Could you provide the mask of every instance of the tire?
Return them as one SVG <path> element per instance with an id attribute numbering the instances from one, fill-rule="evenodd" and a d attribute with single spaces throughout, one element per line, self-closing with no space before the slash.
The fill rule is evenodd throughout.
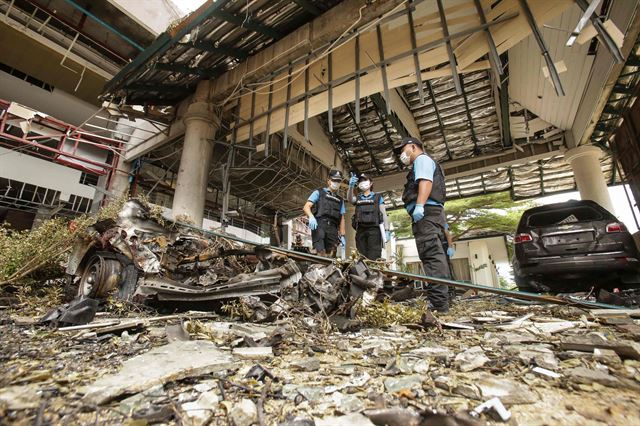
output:
<path id="1" fill-rule="evenodd" d="M 78 289 L 78 296 L 89 298 L 106 298 L 111 290 L 118 287 L 121 279 L 121 274 L 122 268 L 120 262 L 116 259 L 106 258 L 99 255 L 93 255 L 89 260 L 80 278 Z"/>

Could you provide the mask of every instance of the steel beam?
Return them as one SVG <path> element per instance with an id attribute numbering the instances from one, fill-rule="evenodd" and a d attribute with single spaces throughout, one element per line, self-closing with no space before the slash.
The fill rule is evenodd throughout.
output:
<path id="1" fill-rule="evenodd" d="M 257 32 L 268 37 L 278 40 L 284 36 L 282 33 L 268 26 L 244 17 L 245 16 L 240 16 L 221 10 L 217 10 L 212 15 L 237 27 L 245 28 L 252 31 Z"/>
<path id="2" fill-rule="evenodd" d="M 391 151 L 393 152 L 397 164 L 400 169 L 403 169 L 403 164 L 400 159 L 398 154 L 394 148 L 393 140 L 387 128 L 385 116 L 401 136 L 408 136 L 408 133 L 400 121 L 395 114 L 385 115 L 385 108 L 384 101 L 378 93 L 370 97 L 373 102 L 375 110 L 382 126 L 386 137 L 389 143 Z"/>
<path id="3" fill-rule="evenodd" d="M 519 2 L 530 27 L 533 35 L 545 60 L 551 80 L 557 95 L 564 97 L 565 93 L 561 83 L 560 78 L 554 63 L 549 53 L 541 32 L 529 7 L 526 0 L 519 0 Z"/>
<path id="4" fill-rule="evenodd" d="M 600 17 L 593 14 L 593 11 L 589 12 L 589 3 L 585 0 L 576 0 L 577 4 L 584 12 L 589 14 L 589 17 L 600 38 L 614 58 L 615 63 L 624 63 L 624 56 L 606 29 L 604 28 L 603 23 Z"/>
<path id="5" fill-rule="evenodd" d="M 204 41 L 199 41 L 189 44 L 185 44 L 185 46 L 189 46 L 194 48 L 200 50 L 208 52 L 232 57 L 242 61 L 248 58 L 249 54 L 248 52 L 239 48 L 230 47 L 222 45 L 216 45 L 211 40 L 210 42 Z"/>
<path id="6" fill-rule="evenodd" d="M 437 0 L 437 3 L 443 35 L 446 40 L 446 47 L 453 80 L 456 91 L 459 95 L 462 94 L 461 84 L 457 70 L 457 63 L 449 37 L 449 32 L 442 0 Z M 481 24 L 486 25 L 485 22 Z"/>
<path id="7" fill-rule="evenodd" d="M 312 1 L 306 0 L 293 0 L 296 4 L 312 15 L 314 16 L 318 16 L 322 14 L 322 10 L 315 6 Z"/>
<path id="8" fill-rule="evenodd" d="M 487 27 L 484 31 L 487 42 L 489 48 L 488 57 L 497 80 L 499 81 L 499 76 L 503 75 L 504 71 L 502 65 L 495 43 L 491 34 Z M 480 19 L 481 24 L 486 24 L 487 22 L 480 0 L 474 0 L 477 12 Z"/>
<path id="9" fill-rule="evenodd" d="M 444 128 L 444 126 L 437 103 L 431 82 L 427 80 L 427 86 L 433 106 L 435 111 L 438 124 L 445 146 L 449 159 L 452 160 L 453 158 L 451 150 L 450 150 Z"/>
<path id="10" fill-rule="evenodd" d="M 421 75 L 421 68 L 419 59 L 418 54 L 414 52 L 413 55 L 414 61 L 414 65 L 416 77 L 416 84 L 418 89 L 418 93 L 421 104 L 425 105 L 425 99 L 423 83 Z M 410 34 L 411 42 L 412 49 L 416 49 L 417 45 L 415 29 L 411 7 L 412 7 L 412 3 L 407 3 L 407 12 L 408 22 L 410 30 Z"/>
<path id="11" fill-rule="evenodd" d="M 352 108 L 350 104 L 347 104 L 346 106 L 349 114 L 355 125 L 357 130 L 371 157 L 374 166 L 379 175 L 382 173 L 382 169 L 378 163 L 376 158 L 370 145 L 360 125 L 355 122 L 355 115 Z"/>
<path id="12" fill-rule="evenodd" d="M 477 143 L 478 141 L 473 121 L 468 103 L 464 85 L 463 77 L 461 75 L 460 80 L 460 84 L 463 100 L 464 105 L 468 121 L 469 121 L 469 127 L 471 131 L 472 141 L 474 145 L 474 151 L 477 156 L 478 152 L 478 148 Z"/>
<path id="13" fill-rule="evenodd" d="M 217 67 L 212 69 L 206 69 L 190 67 L 185 65 L 174 63 L 157 63 L 153 66 L 158 70 L 171 72 L 176 73 L 194 75 L 210 78 L 214 77 L 222 72 L 226 71 L 226 67 L 223 69 Z"/>

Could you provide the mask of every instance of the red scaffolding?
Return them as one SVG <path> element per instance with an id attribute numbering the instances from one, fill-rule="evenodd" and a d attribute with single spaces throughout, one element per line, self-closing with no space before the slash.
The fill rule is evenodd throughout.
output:
<path id="1" fill-rule="evenodd" d="M 119 159 L 124 149 L 124 145 L 122 141 L 93 133 L 16 103 L 10 102 L 0 99 L 0 145 L 21 153 L 37 156 L 88 173 L 101 176 L 107 175 L 107 189 L 118 165 Z"/>

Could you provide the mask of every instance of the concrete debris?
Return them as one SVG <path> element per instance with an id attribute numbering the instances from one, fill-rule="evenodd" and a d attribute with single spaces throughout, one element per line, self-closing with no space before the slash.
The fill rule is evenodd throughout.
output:
<path id="1" fill-rule="evenodd" d="M 491 360 L 486 356 L 484 352 L 480 346 L 475 346 L 470 348 L 465 351 L 460 353 L 454 358 L 454 362 L 458 369 L 463 372 L 467 372 L 475 370 L 485 365 L 485 364 Z"/>
<path id="2" fill-rule="evenodd" d="M 250 426 L 256 422 L 258 418 L 258 413 L 256 404 L 252 400 L 244 398 L 230 409 L 228 417 L 231 425 L 236 426 Z"/>
<path id="3" fill-rule="evenodd" d="M 0 404 L 4 404 L 7 410 L 21 410 L 38 408 L 40 404 L 39 386 L 36 384 L 31 384 L 27 385 L 21 385 L 11 386 L 0 389 Z"/>
<path id="4" fill-rule="evenodd" d="M 484 374 L 478 378 L 477 382 L 474 383 L 479 387 L 482 398 L 491 398 L 496 397 L 500 398 L 503 403 L 507 405 L 518 404 L 528 404 L 536 402 L 539 398 L 529 387 L 510 379 L 501 378 L 488 374 Z"/>
<path id="5" fill-rule="evenodd" d="M 640 343 L 632 341 L 625 340 L 609 341 L 603 336 L 596 333 L 590 333 L 583 336 L 573 336 L 563 339 L 561 343 L 561 348 L 567 350 L 574 350 L 588 352 L 593 352 L 595 348 L 604 349 L 609 349 L 615 351 L 620 357 L 640 360 Z"/>
<path id="6" fill-rule="evenodd" d="M 237 356 L 248 359 L 257 359 L 270 358 L 274 356 L 272 347 L 242 347 L 240 348 L 233 348 L 232 354 Z"/>
<path id="7" fill-rule="evenodd" d="M 385 380 L 384 383 L 386 390 L 390 392 L 399 392 L 405 390 L 410 390 L 418 388 L 421 388 L 423 379 L 424 378 L 420 375 L 415 374 L 399 378 L 392 377 Z"/>
<path id="8" fill-rule="evenodd" d="M 603 385 L 603 386 L 616 387 L 621 385 L 620 380 L 609 374 L 600 370 L 595 370 L 582 367 L 577 367 L 567 371 L 567 375 L 572 379 L 578 383 L 588 384 L 597 383 Z"/>
<path id="9" fill-rule="evenodd" d="M 214 391 L 208 391 L 201 394 L 196 401 L 183 403 L 180 407 L 184 414 L 189 420 L 192 425 L 197 426 L 204 425 L 208 423 L 214 415 L 217 405 L 220 401 L 218 394 Z"/>
<path id="10" fill-rule="evenodd" d="M 144 354 L 127 360 L 120 371 L 115 374 L 102 377 L 86 388 L 83 400 L 85 403 L 98 405 L 106 403 L 122 394 L 141 392 L 154 385 L 222 370 L 229 367 L 232 359 L 229 355 L 221 351 L 215 344 L 205 341 L 193 341 L 183 342 L 179 341 L 155 348 Z"/>
<path id="11" fill-rule="evenodd" d="M 296 370 L 308 372 L 318 371 L 320 367 L 320 361 L 315 357 L 310 357 L 303 359 L 294 361 L 290 364 L 293 369 Z"/>

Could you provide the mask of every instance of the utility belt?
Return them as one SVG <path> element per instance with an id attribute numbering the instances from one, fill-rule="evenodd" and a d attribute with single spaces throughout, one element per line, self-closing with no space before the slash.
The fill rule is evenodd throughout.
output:
<path id="1" fill-rule="evenodd" d="M 316 219 L 317 221 L 319 226 L 322 224 L 330 226 L 337 227 L 339 223 L 339 221 L 335 219 L 327 217 L 317 217 Z"/>
<path id="2" fill-rule="evenodd" d="M 425 202 L 424 207 L 425 211 L 429 210 L 444 209 L 444 207 L 440 205 L 426 204 Z M 411 215 L 412 215 L 414 210 L 415 210 L 415 205 L 417 204 L 414 204 L 414 206 L 409 213 Z"/>

